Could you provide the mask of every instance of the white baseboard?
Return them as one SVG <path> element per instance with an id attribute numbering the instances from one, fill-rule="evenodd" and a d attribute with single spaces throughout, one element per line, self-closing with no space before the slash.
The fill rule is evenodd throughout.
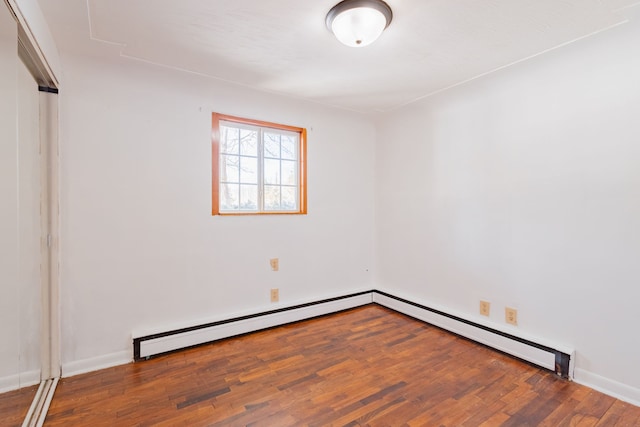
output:
<path id="1" fill-rule="evenodd" d="M 102 369 L 108 368 L 125 364 L 132 362 L 132 356 L 130 351 L 120 351 L 122 352 L 113 353 L 106 355 L 81 360 L 62 364 L 62 377 L 69 377 Z"/>
<path id="2" fill-rule="evenodd" d="M 640 405 L 640 389 L 606 378 L 580 368 L 575 368 L 574 377 L 575 382 L 611 396 L 639 407 Z"/>
<path id="3" fill-rule="evenodd" d="M 362 294 L 295 307 L 274 312 L 270 312 L 248 316 L 226 322 L 221 322 L 203 326 L 196 329 L 183 331 L 169 331 L 159 336 L 148 336 L 142 337 L 134 335 L 134 346 L 139 345 L 134 351 L 136 359 L 144 358 L 218 340 L 261 330 L 336 312 L 372 303 L 372 296 L 370 291 Z"/>
<path id="4" fill-rule="evenodd" d="M 21 388 L 32 386 L 40 383 L 41 371 L 39 370 L 35 370 L 33 371 L 29 371 L 14 375 L 6 376 L 0 378 L 0 393 L 2 393 L 17 390 Z"/>

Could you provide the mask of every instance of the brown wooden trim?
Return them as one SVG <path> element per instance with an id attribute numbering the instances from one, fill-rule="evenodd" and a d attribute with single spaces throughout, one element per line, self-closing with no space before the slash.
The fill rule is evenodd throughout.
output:
<path id="1" fill-rule="evenodd" d="M 306 212 L 298 211 L 266 211 L 262 212 L 246 211 L 238 211 L 236 212 L 220 212 L 216 215 L 221 216 L 253 216 L 276 215 L 297 215 L 306 214 Z"/>
<path id="2" fill-rule="evenodd" d="M 300 169 L 300 214 L 307 214 L 307 133 L 306 129 L 302 129 L 300 136 L 300 157 L 299 161 Z"/>
<path id="3" fill-rule="evenodd" d="M 220 115 L 214 112 L 212 115 L 212 158 L 212 215 L 220 215 L 219 202 L 219 172 L 220 128 Z"/>
<path id="4" fill-rule="evenodd" d="M 272 128 L 280 130 L 285 130 L 300 133 L 305 129 L 303 128 L 286 125 L 276 123 L 244 118 L 216 113 L 213 113 L 218 116 L 219 120 L 221 120 L 244 124 L 247 124 L 256 126 Z"/>
<path id="5" fill-rule="evenodd" d="M 292 126 L 222 114 L 214 112 L 212 118 L 212 216 L 229 216 L 284 215 L 294 215 L 307 214 L 307 132 L 305 128 L 296 127 Z M 221 212 L 219 204 L 219 179 L 220 121 L 225 121 L 294 132 L 300 134 L 299 175 L 299 210 L 294 212 L 286 211 L 252 211 L 244 212 L 240 211 L 232 212 Z"/>

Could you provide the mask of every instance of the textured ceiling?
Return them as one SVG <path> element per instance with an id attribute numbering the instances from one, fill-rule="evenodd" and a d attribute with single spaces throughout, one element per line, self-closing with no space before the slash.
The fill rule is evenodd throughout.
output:
<path id="1" fill-rule="evenodd" d="M 339 0 L 39 0 L 60 50 L 101 56 L 120 55 L 198 73 L 268 91 L 362 112 L 388 111 L 452 86 L 590 35 L 627 22 L 626 11 L 638 0 L 387 0 L 394 13 L 393 21 L 378 41 L 367 47 L 356 49 L 343 46 L 326 29 L 324 21 L 326 13 Z"/>

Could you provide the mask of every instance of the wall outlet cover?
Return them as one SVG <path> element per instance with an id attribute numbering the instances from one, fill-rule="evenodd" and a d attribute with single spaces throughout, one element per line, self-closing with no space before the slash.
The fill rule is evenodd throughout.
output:
<path id="1" fill-rule="evenodd" d="M 490 316 L 490 302 L 484 301 L 480 301 L 480 314 L 484 316 Z"/>
<path id="2" fill-rule="evenodd" d="M 517 326 L 517 310 L 513 308 L 507 307 L 505 309 L 505 319 L 506 323 L 516 326 Z"/>

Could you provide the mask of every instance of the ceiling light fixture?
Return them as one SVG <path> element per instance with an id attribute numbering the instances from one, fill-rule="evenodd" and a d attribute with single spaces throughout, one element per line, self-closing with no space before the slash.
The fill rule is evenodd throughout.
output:
<path id="1" fill-rule="evenodd" d="M 328 28 L 336 37 L 339 41 L 348 46 L 353 47 L 362 47 L 370 44 L 375 41 L 390 24 L 393 16 L 392 11 L 388 4 L 381 0 L 344 0 L 333 7 L 328 13 L 326 17 L 326 24 Z"/>

